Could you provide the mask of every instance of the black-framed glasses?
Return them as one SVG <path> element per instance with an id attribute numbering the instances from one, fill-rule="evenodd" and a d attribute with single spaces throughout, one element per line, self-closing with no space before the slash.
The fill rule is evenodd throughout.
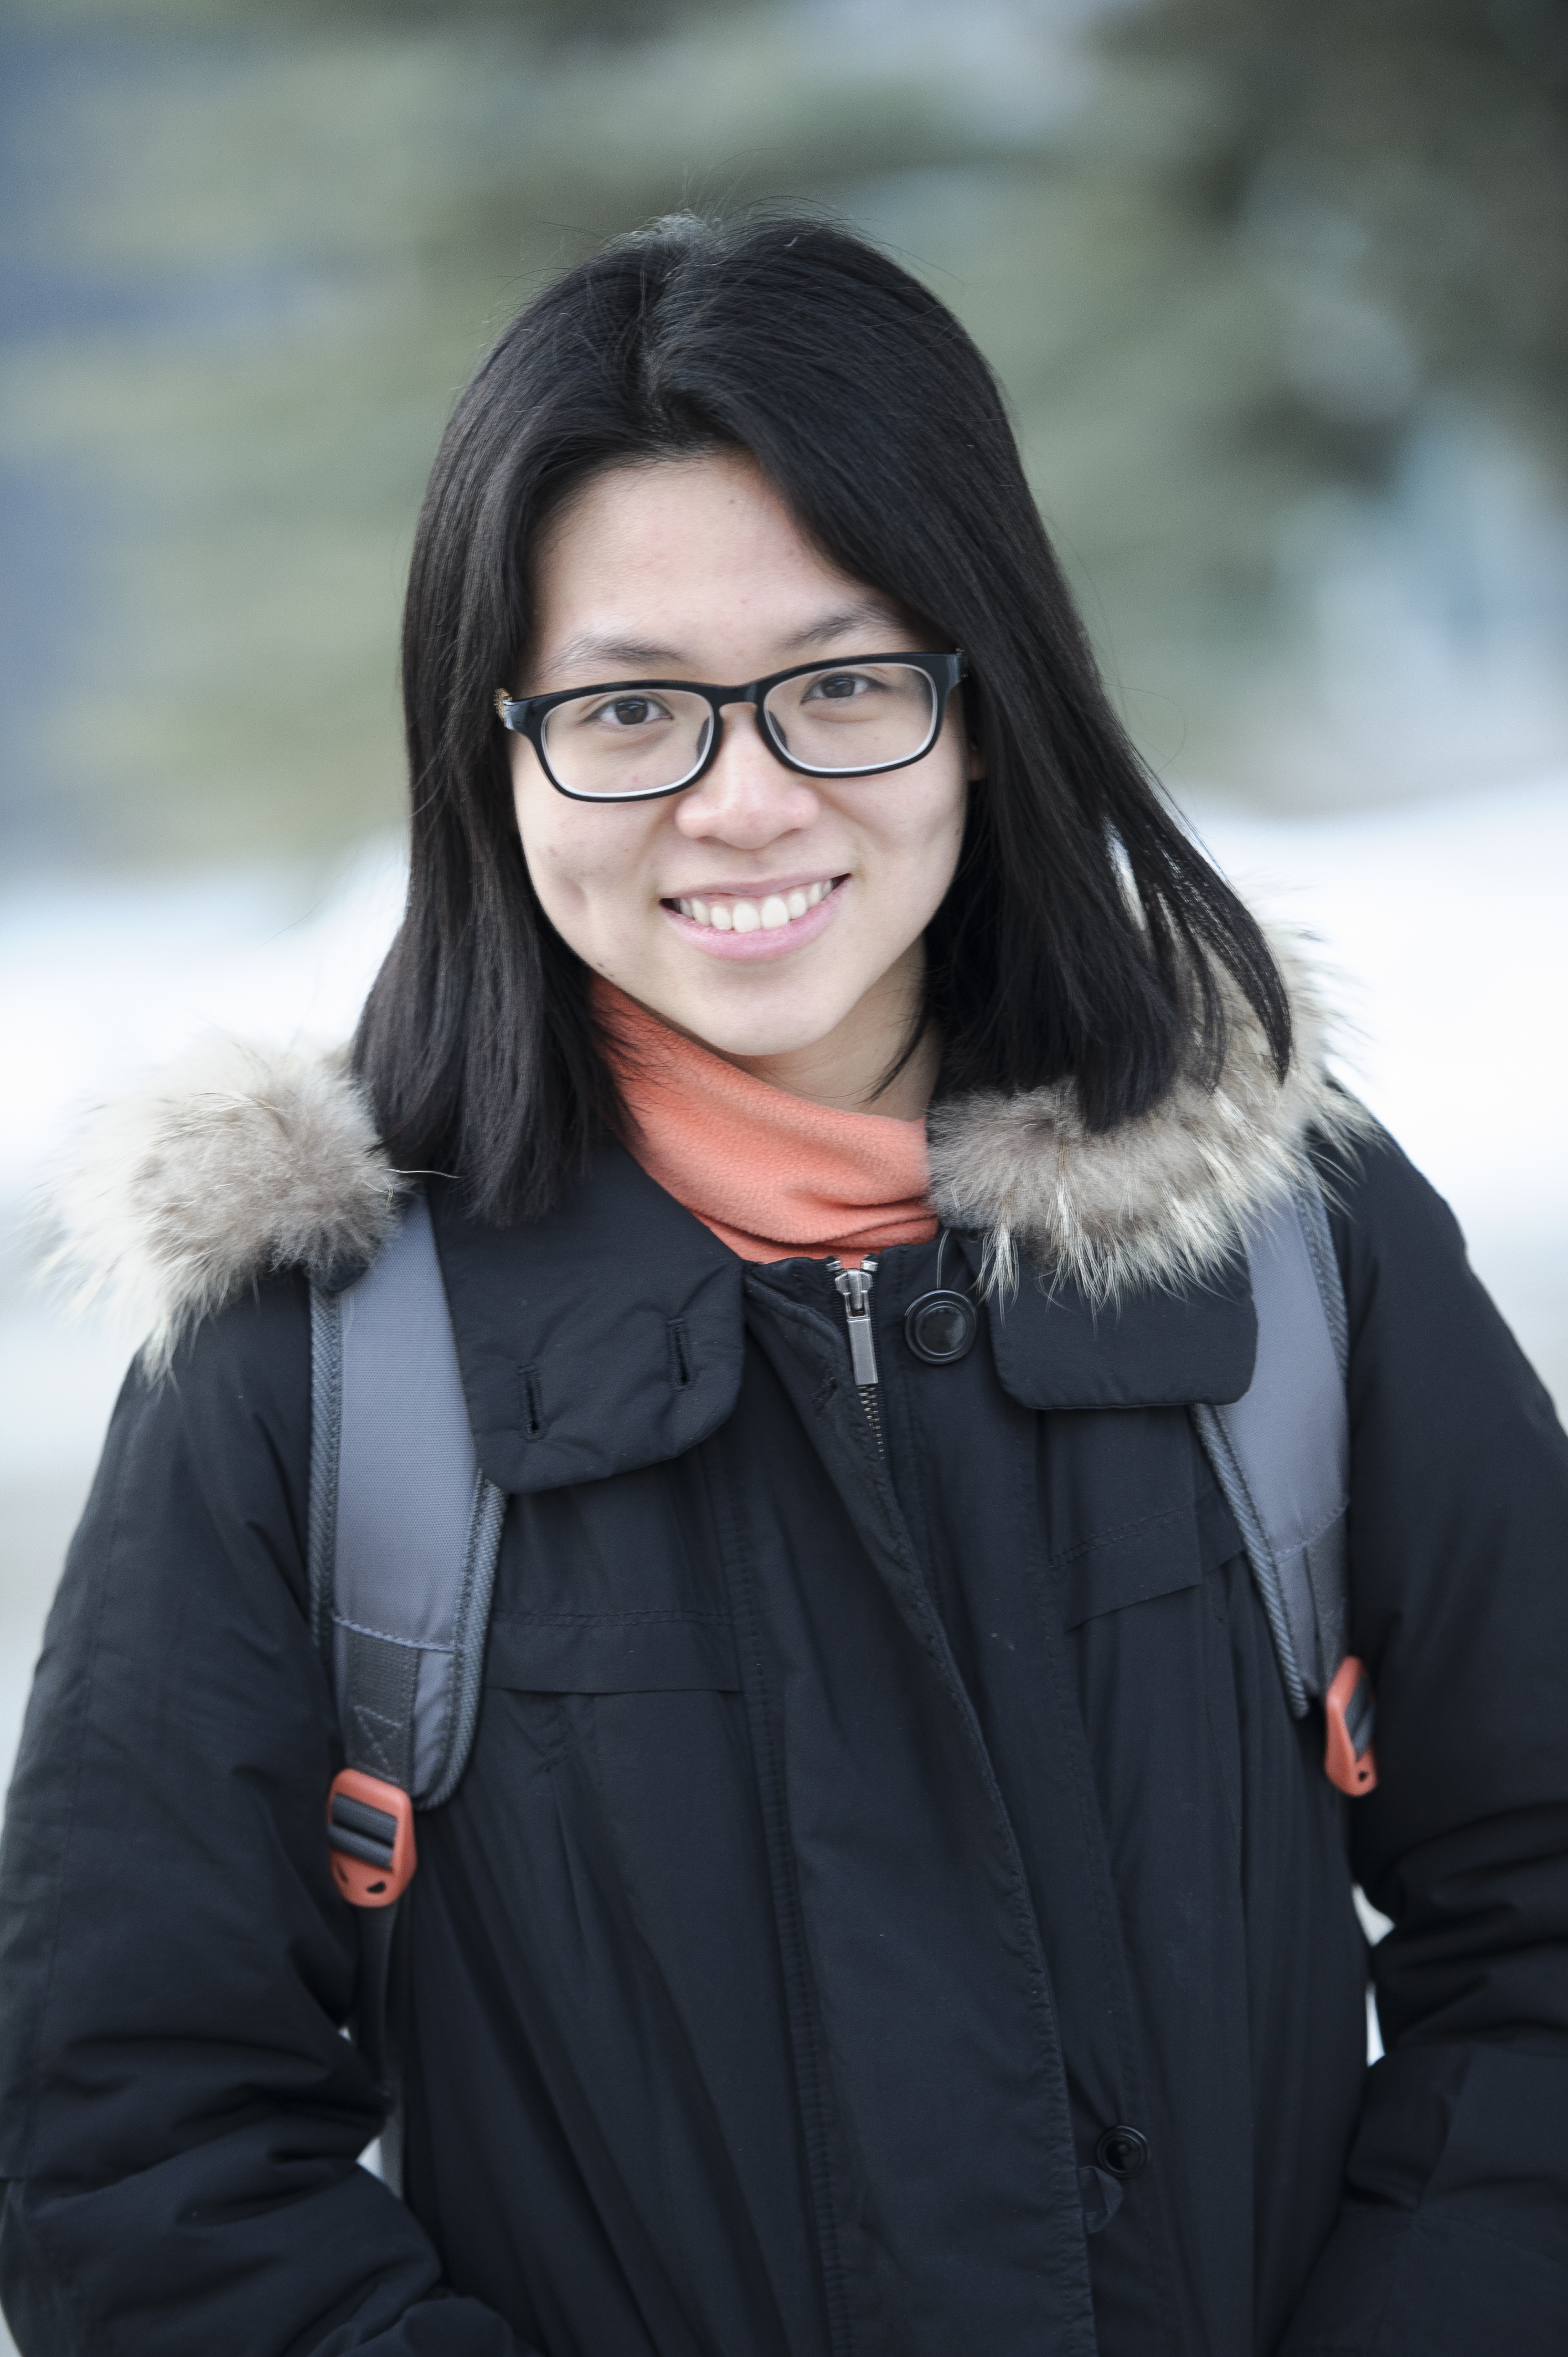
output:
<path id="1" fill-rule="evenodd" d="M 968 673 L 962 653 L 870 654 L 794 667 L 745 684 L 727 686 L 689 681 L 633 680 L 520 699 L 498 690 L 494 707 L 506 728 L 529 737 L 553 786 L 574 800 L 626 802 L 661 797 L 694 784 L 712 767 L 724 739 L 723 706 L 746 703 L 755 709 L 763 740 L 780 763 L 808 777 L 851 777 L 878 774 L 918 761 L 935 744 L 951 694 Z"/>

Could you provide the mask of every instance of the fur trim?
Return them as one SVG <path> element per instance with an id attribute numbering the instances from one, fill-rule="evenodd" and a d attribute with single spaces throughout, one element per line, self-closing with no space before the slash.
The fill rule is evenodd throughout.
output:
<path id="1" fill-rule="evenodd" d="M 165 1370 L 182 1334 L 270 1274 L 297 1266 L 316 1276 L 370 1260 L 390 1230 L 409 1180 L 391 1167 L 344 1055 L 273 1054 L 219 1040 L 188 1056 L 154 1088 L 105 1110 L 84 1159 L 54 1197 L 48 1263 L 81 1307 L 104 1302 L 152 1328 L 143 1355 L 153 1373 Z M 987 1282 L 994 1290 L 1015 1287 L 1025 1257 L 1046 1276 L 1067 1275 L 1096 1304 L 1149 1284 L 1172 1286 L 1203 1277 L 1303 1170 L 1309 1129 L 1350 1141 L 1368 1121 L 1356 1101 L 1331 1088 L 1323 1067 L 1325 1010 L 1297 940 L 1271 940 L 1291 996 L 1296 1055 L 1283 1087 L 1276 1082 L 1260 1027 L 1239 993 L 1228 992 L 1229 1049 L 1217 1088 L 1185 1081 L 1147 1117 L 1099 1135 L 1085 1130 L 1070 1082 L 1010 1098 L 984 1093 L 934 1109 L 930 1122 L 933 1201 L 946 1222 L 987 1233 Z"/>
<path id="2" fill-rule="evenodd" d="M 389 1232 L 407 1181 L 391 1167 L 344 1053 L 266 1052 L 216 1039 L 186 1056 L 151 1088 L 103 1109 L 93 1127 L 86 1153 L 47 1205 L 47 1265 L 76 1308 L 104 1306 L 150 1330 L 142 1353 L 151 1373 L 166 1371 L 182 1334 L 271 1274 L 295 1266 L 321 1277 L 336 1265 L 369 1261 Z"/>
<path id="3" fill-rule="evenodd" d="M 1146 1285 L 1172 1287 L 1200 1278 L 1239 1243 L 1249 1222 L 1278 1200 L 1305 1168 L 1306 1134 L 1313 1128 L 1348 1142 L 1369 1120 L 1356 1100 L 1331 1087 L 1324 1065 L 1326 1016 L 1300 938 L 1271 931 L 1270 942 L 1291 1001 L 1295 1054 L 1283 1085 L 1278 1082 L 1263 1034 L 1248 1003 L 1223 978 L 1229 1041 L 1218 1086 L 1185 1080 L 1147 1116 L 1098 1135 L 1085 1128 L 1070 1080 L 1017 1095 L 979 1094 L 934 1109 L 929 1121 L 933 1201 L 945 1222 L 986 1232 L 986 1289 L 1015 1290 L 1024 1257 L 1047 1276 L 1068 1276 L 1091 1303 L 1105 1304 Z"/>

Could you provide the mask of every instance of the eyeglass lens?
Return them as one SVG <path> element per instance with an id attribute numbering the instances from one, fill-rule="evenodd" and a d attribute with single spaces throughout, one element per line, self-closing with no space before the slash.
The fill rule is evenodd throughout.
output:
<path id="1" fill-rule="evenodd" d="M 937 730 L 936 690 L 928 673 L 908 664 L 830 665 L 784 680 L 768 692 L 762 707 L 763 723 L 777 745 L 800 765 L 825 775 L 886 767 L 917 757 L 929 748 Z M 543 720 L 542 737 L 549 767 L 561 784 L 580 796 L 618 798 L 668 790 L 693 777 L 710 749 L 713 713 L 704 696 L 668 686 L 585 694 L 552 707 Z"/>

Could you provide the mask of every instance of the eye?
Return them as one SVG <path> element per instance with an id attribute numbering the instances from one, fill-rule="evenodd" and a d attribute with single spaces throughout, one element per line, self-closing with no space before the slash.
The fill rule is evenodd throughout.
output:
<path id="1" fill-rule="evenodd" d="M 842 702 L 856 698 L 872 689 L 873 683 L 865 674 L 848 672 L 836 672 L 818 675 L 811 680 L 802 702 L 822 700 Z"/>
<path id="2" fill-rule="evenodd" d="M 623 694 L 607 700 L 591 710 L 587 718 L 617 730 L 631 730 L 644 728 L 651 723 L 671 718 L 670 711 L 658 698 L 646 694 Z"/>

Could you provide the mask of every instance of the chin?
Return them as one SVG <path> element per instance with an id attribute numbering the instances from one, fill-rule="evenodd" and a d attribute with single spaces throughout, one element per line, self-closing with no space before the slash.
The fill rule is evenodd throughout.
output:
<path id="1" fill-rule="evenodd" d="M 717 1005 L 705 1001 L 655 1009 L 723 1056 L 766 1059 L 810 1050 L 829 1037 L 845 1019 L 854 1002 L 808 1010 L 794 1006 L 771 1009 Z"/>
<path id="2" fill-rule="evenodd" d="M 692 1020 L 682 1026 L 720 1055 L 730 1058 L 766 1060 L 811 1050 L 827 1039 L 837 1027 L 832 1021 L 809 1026 L 799 1025 L 755 1026 L 713 1021 Z"/>

